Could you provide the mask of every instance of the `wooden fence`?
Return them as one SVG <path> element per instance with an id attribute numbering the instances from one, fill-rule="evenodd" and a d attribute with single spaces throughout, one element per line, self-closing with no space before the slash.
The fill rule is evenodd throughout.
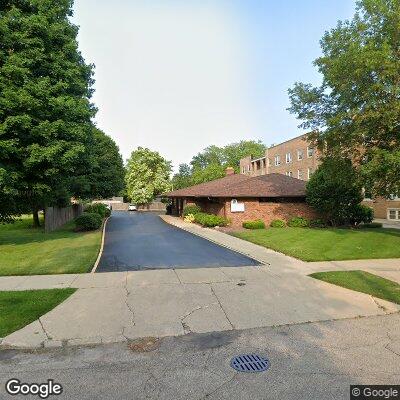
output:
<path id="1" fill-rule="evenodd" d="M 63 208 L 55 207 L 50 207 L 46 208 L 45 213 L 45 232 L 47 233 L 52 231 L 62 226 L 82 214 L 83 210 L 83 204 L 74 204 L 71 206 Z"/>
<path id="2" fill-rule="evenodd" d="M 165 212 L 166 210 L 166 204 L 158 201 L 154 201 L 154 202 L 148 204 L 142 205 L 140 205 L 137 207 L 138 211 L 148 211 Z"/>

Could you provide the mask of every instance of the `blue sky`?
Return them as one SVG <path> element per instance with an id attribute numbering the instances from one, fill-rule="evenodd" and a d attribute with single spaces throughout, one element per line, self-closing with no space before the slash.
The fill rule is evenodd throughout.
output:
<path id="1" fill-rule="evenodd" d="M 243 139 L 259 139 L 268 144 L 280 142 L 303 133 L 296 127 L 299 123 L 286 109 L 289 105 L 287 90 L 296 81 L 319 83 L 321 79 L 311 62 L 320 55 L 319 41 L 325 31 L 335 26 L 338 20 L 351 18 L 354 12 L 354 0 L 289 0 L 284 2 L 251 0 L 113 0 L 75 0 L 73 21 L 80 26 L 79 39 L 80 48 L 86 60 L 96 65 L 94 101 L 99 108 L 96 120 L 97 125 L 116 140 L 125 160 L 138 145 L 158 151 L 176 166 L 183 162 L 189 162 L 192 156 L 210 144 L 222 145 Z"/>

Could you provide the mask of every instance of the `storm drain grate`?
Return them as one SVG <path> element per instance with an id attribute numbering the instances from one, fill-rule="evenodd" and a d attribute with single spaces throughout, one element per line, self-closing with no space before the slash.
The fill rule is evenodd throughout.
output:
<path id="1" fill-rule="evenodd" d="M 241 355 L 233 357 L 230 364 L 232 368 L 240 372 L 259 372 L 266 371 L 270 365 L 269 360 L 256 354 L 247 354 L 245 355 Z"/>

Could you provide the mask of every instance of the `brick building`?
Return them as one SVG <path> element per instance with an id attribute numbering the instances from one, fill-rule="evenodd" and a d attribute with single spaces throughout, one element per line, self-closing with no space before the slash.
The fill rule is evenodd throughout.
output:
<path id="1" fill-rule="evenodd" d="M 318 152 L 306 141 L 306 135 L 302 135 L 266 149 L 265 156 L 257 159 L 253 159 L 249 156 L 240 160 L 240 173 L 245 175 L 256 176 L 274 173 L 282 174 L 304 180 L 308 180 L 311 175 L 318 166 Z"/>
<path id="2" fill-rule="evenodd" d="M 262 219 L 268 226 L 273 219 L 282 219 L 286 221 L 295 216 L 303 216 L 310 219 L 318 217 L 305 201 L 305 182 L 285 175 L 275 173 L 259 176 L 250 176 L 242 174 L 234 174 L 233 168 L 227 168 L 227 175 L 223 178 L 171 192 L 166 194 L 172 201 L 173 214 L 181 215 L 185 205 L 196 204 L 205 212 L 222 216 L 230 219 L 233 227 L 240 227 L 243 221 L 248 220 Z"/>
<path id="3" fill-rule="evenodd" d="M 253 176 L 267 175 L 273 173 L 285 174 L 285 175 L 307 181 L 319 165 L 319 156 L 318 152 L 307 140 L 306 135 L 302 135 L 279 144 L 270 147 L 265 151 L 265 156 L 257 159 L 248 156 L 240 160 L 240 172 L 242 175 Z M 370 199 L 366 199 L 362 203 L 374 209 L 375 218 L 386 219 L 393 221 L 400 221 L 400 197 L 394 195 L 387 199 L 382 198 Z"/>

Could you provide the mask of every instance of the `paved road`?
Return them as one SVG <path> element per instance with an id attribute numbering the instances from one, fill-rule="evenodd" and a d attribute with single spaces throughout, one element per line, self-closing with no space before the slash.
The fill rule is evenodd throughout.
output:
<path id="1" fill-rule="evenodd" d="M 21 396 L 13 397 L 4 393 L 5 382 L 11 378 L 17 378 L 24 382 L 44 382 L 51 378 L 62 384 L 64 391 L 61 396 L 51 396 L 51 399 L 110 400 L 142 399 L 183 400 L 251 399 L 286 400 L 310 399 L 327 400 L 349 400 L 349 384 L 398 384 L 400 380 L 400 338 L 399 334 L 400 314 L 384 316 L 237 331 L 202 334 L 193 334 L 181 337 L 163 339 L 150 346 L 135 346 L 133 351 L 125 344 L 119 344 L 88 347 L 70 347 L 32 352 L 9 350 L 0 351 L 0 399 L 25 398 Z M 228 365 L 232 356 L 249 352 L 256 352 L 270 358 L 271 367 L 267 372 L 250 374 L 237 373 Z"/>
<path id="2" fill-rule="evenodd" d="M 98 267 L 97 272 L 103 272 L 150 269 L 205 267 L 221 267 L 225 266 L 232 267 L 258 265 L 259 263 L 248 257 L 225 248 L 168 224 L 161 220 L 157 214 L 153 213 L 131 212 L 114 212 L 106 225 L 106 230 L 104 250 Z"/>

